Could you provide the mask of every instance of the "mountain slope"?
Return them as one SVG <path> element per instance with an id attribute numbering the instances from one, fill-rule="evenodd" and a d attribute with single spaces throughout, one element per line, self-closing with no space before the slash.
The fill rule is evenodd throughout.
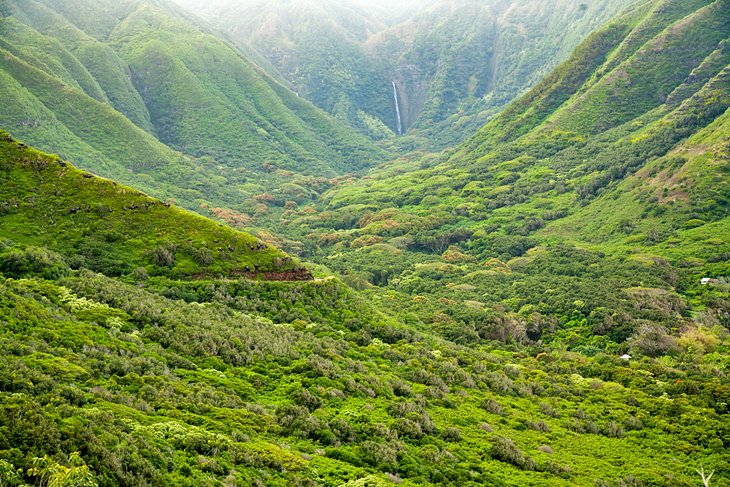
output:
<path id="1" fill-rule="evenodd" d="M 445 160 L 426 161 L 428 168 L 403 174 L 400 179 L 382 180 L 375 175 L 363 183 L 358 195 L 348 194 L 352 187 L 330 194 L 327 201 L 332 209 L 356 203 L 365 204 L 374 201 L 418 210 L 418 197 L 445 192 L 439 206 L 446 208 L 469 202 L 482 202 L 488 212 L 507 213 L 520 208 L 525 211 L 540 198 L 551 197 L 550 206 L 561 212 L 571 210 L 573 195 L 584 204 L 591 203 L 595 195 L 612 188 L 612 184 L 661 156 L 668 155 L 675 146 L 695 134 L 703 133 L 720 145 L 726 125 L 712 122 L 725 113 L 729 105 L 728 90 L 727 43 L 730 27 L 725 1 L 703 1 L 686 16 L 673 19 L 651 17 L 637 20 L 637 12 L 659 10 L 653 2 L 645 2 L 620 20 L 587 40 L 567 63 L 556 70 L 531 92 L 519 100 Z M 645 29 L 648 22 L 663 22 L 663 29 L 610 71 L 606 68 L 636 30 Z M 657 100 L 657 75 L 666 77 L 662 100 Z M 720 175 L 723 169 L 715 163 L 707 167 Z M 626 114 L 616 109 L 611 100 L 627 108 Z M 487 218 L 479 224 L 485 228 L 493 224 Z M 661 2 L 668 9 L 676 4 L 685 2 Z M 665 69 L 670 60 L 675 60 L 672 70 Z M 623 90 L 618 86 L 629 85 L 631 89 Z M 718 145 L 714 153 L 723 154 Z M 703 29 L 708 24 L 714 25 L 713 29 Z M 533 215 L 523 214 L 521 220 Z"/>
<path id="2" fill-rule="evenodd" d="M 294 2 L 289 0 L 271 1 L 254 0 L 245 2 L 213 2 L 183 1 L 179 3 L 209 18 L 210 22 L 221 27 L 242 45 L 249 45 L 260 52 L 272 62 L 299 94 L 340 119 L 347 122 L 373 138 L 382 138 L 393 134 L 386 126 L 395 127 L 395 114 L 391 97 L 374 95 L 390 85 L 388 75 L 377 61 L 367 56 L 362 46 L 369 36 L 384 29 L 385 23 L 367 7 L 356 2 L 346 2 L 313 0 Z"/>
<path id="3" fill-rule="evenodd" d="M 498 337 L 505 340 L 555 341 L 583 351 L 613 350 L 620 345 L 651 354 L 671 352 L 672 327 L 693 327 L 690 311 L 705 312 L 704 298 L 727 304 L 727 288 L 701 289 L 700 278 L 725 279 L 728 271 L 730 190 L 727 173 L 728 114 L 730 95 L 727 41 L 730 36 L 730 10 L 726 1 L 683 2 L 668 0 L 641 2 L 603 29 L 587 39 L 565 63 L 456 150 L 426 157 L 416 154 L 382 167 L 354 184 L 344 184 L 324 194 L 321 211 L 287 214 L 282 222 L 291 239 L 316 240 L 321 248 L 311 248 L 312 256 L 346 276 L 351 284 L 366 288 L 375 285 L 403 293 L 404 306 L 452 339 L 469 342 Z M 702 317 L 705 326 L 728 326 L 724 311 L 714 311 Z M 665 296 L 663 304 L 647 304 L 653 294 Z M 512 321 L 494 318 L 495 309 L 505 311 Z M 648 346 L 662 336 L 669 338 L 657 349 Z M 427 299 L 419 307 L 408 303 L 411 297 Z M 655 339 L 643 340 L 651 329 Z"/>
<path id="4" fill-rule="evenodd" d="M 702 245 L 702 240 L 690 235 L 710 234 L 719 239 L 726 239 L 728 228 L 728 211 L 727 204 L 730 194 L 727 181 L 730 165 L 728 154 L 730 147 L 730 112 L 726 111 L 713 122 L 670 151 L 666 156 L 653 161 L 608 190 L 598 199 L 569 217 L 552 225 L 547 231 L 590 242 L 623 245 L 632 239 L 626 235 L 642 234 L 662 242 L 663 253 L 696 257 L 702 259 L 713 259 L 721 255 L 723 250 L 713 245 Z M 678 228 L 685 237 L 679 239 L 669 236 Z M 677 248 L 680 241 L 690 248 Z M 724 75 L 727 81 L 730 70 L 725 69 Z M 726 83 L 722 91 L 726 92 L 730 85 Z M 579 235 L 576 229 L 582 229 Z"/>
<path id="5" fill-rule="evenodd" d="M 78 170 L 56 157 L 34 151 L 15 141 L 5 132 L 0 132 L 2 143 L 0 158 L 2 213 L 0 227 L 1 233 L 19 243 L 52 248 L 77 265 L 115 275 L 127 274 L 139 269 L 143 272 L 181 277 L 216 275 L 262 277 L 272 279 L 311 279 L 308 272 L 281 252 L 247 235 L 149 197 L 135 190 Z"/>
<path id="6" fill-rule="evenodd" d="M 213 38 L 170 18 L 153 7 L 143 7 L 117 26 L 110 40 L 129 63 L 135 74 L 135 82 L 150 110 L 154 125 L 161 140 L 175 148 L 199 156 L 208 155 L 231 167 L 248 166 L 268 160 L 274 165 L 300 172 L 329 176 L 373 163 L 364 156 L 366 143 L 341 125 L 309 107 L 290 93 L 286 94 L 272 86 L 273 82 L 244 60 L 235 51 Z M 302 116 L 298 113 L 308 108 L 312 113 Z M 155 35 L 150 39 L 149 26 L 155 28 Z"/>
<path id="7" fill-rule="evenodd" d="M 290 92 L 243 57 L 239 51 L 214 36 L 203 32 L 173 5 L 163 2 L 151 3 L 128 0 L 123 2 L 25 2 L 13 4 L 13 17 L 2 20 L 1 40 L 4 108 L 0 111 L 0 125 L 25 141 L 74 160 L 87 169 L 131 183 L 158 196 L 175 199 L 190 208 L 200 209 L 200 204 L 251 211 L 255 203 L 251 198 L 292 179 L 291 174 L 267 174 L 277 171 L 293 171 L 315 177 L 331 177 L 376 163 L 384 153 L 358 134 Z M 239 190 L 244 184 L 255 182 L 255 189 Z M 221 166 L 231 169 L 221 175 Z"/>
<path id="8" fill-rule="evenodd" d="M 546 75 L 560 62 L 590 33 L 633 2 L 604 1 L 585 4 L 558 1 L 544 2 L 521 1 L 513 2 L 481 2 L 473 1 L 456 3 L 444 1 L 436 4 L 404 24 L 383 32 L 368 41 L 367 49 L 387 61 L 389 69 L 397 83 L 405 114 L 404 125 L 422 130 L 442 146 L 463 140 L 463 135 L 477 130 L 508 103 Z M 441 135 L 446 131 L 450 139 Z"/>
<path id="9" fill-rule="evenodd" d="M 413 127 L 416 136 L 400 143 L 410 148 L 417 146 L 444 147 L 461 141 L 484 124 L 509 102 L 538 81 L 569 54 L 582 39 L 634 0 L 606 0 L 584 4 L 562 0 L 504 2 L 499 0 L 458 2 L 435 1 L 419 4 L 380 5 L 352 0 L 347 2 L 291 1 L 265 2 L 254 0 L 244 2 L 179 0 L 181 4 L 205 16 L 243 44 L 251 45 L 269 59 L 303 96 L 373 137 L 386 135 L 377 125 L 386 124 L 392 133 L 397 133 L 393 81 L 402 118 L 402 133 Z"/>

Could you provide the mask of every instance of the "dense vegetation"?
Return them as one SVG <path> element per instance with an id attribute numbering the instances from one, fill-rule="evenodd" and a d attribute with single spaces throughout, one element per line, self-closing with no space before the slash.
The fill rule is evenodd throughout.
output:
<path id="1" fill-rule="evenodd" d="M 410 136 L 397 142 L 402 147 L 444 147 L 460 141 L 475 131 L 518 95 L 536 83 L 569 54 L 583 38 L 635 0 L 605 0 L 583 3 L 559 0 L 542 1 L 524 0 L 508 3 L 496 0 L 483 1 L 367 2 L 359 0 L 337 1 L 308 0 L 303 2 L 250 0 L 177 0 L 180 4 L 204 15 L 231 35 L 239 44 L 252 46 L 264 55 L 302 96 L 371 137 L 378 139 L 397 133 L 392 81 L 397 83 L 403 132 L 412 128 Z"/>
<path id="2" fill-rule="evenodd" d="M 371 34 L 385 29 L 384 22 L 363 6 L 348 2 L 318 0 L 292 3 L 288 0 L 270 1 L 259 0 L 243 2 L 192 2 L 179 2 L 196 11 L 203 11 L 214 17 L 211 22 L 224 28 L 242 45 L 249 45 L 265 55 L 298 94 L 374 139 L 380 139 L 394 135 L 390 128 L 395 127 L 395 113 L 391 96 L 377 96 L 388 93 L 390 81 L 382 65 L 368 56 L 362 48 L 362 44 Z"/>
<path id="3" fill-rule="evenodd" d="M 0 107 L 0 117 L 27 140 L 61 145 L 101 175 L 120 175 L 155 195 L 174 198 L 238 227 L 254 227 L 258 239 L 35 150 L 0 133 L 0 485 L 79 486 L 366 486 L 407 485 L 683 486 L 700 484 L 697 468 L 712 473 L 712 487 L 730 487 L 730 141 L 730 3 L 726 0 L 643 0 L 584 41 L 566 62 L 459 147 L 439 154 L 412 152 L 360 176 L 340 174 L 369 164 L 370 142 L 353 154 L 347 144 L 361 139 L 341 124 L 349 139 L 331 142 L 333 121 L 273 80 L 274 66 L 256 67 L 187 14 L 164 2 L 0 1 L 0 92 L 9 103 Z M 293 137 L 301 120 L 326 124 L 311 131 L 325 142 L 311 150 L 325 166 L 297 157 L 261 161 L 252 143 L 277 151 L 289 143 L 264 135 L 233 141 L 262 168 L 243 167 L 227 140 L 247 122 L 258 118 Z M 275 118 L 282 99 L 301 108 L 296 117 Z M 307 267 L 263 241 L 273 242 L 314 262 Z M 251 85 L 277 97 L 245 99 Z M 202 106 L 231 116 L 209 121 Z M 257 106 L 238 119 L 237 109 Z"/>
<path id="4" fill-rule="evenodd" d="M 418 306 L 421 320 L 443 330 L 444 336 L 462 343 L 498 338 L 522 341 L 555 341 L 586 353 L 616 351 L 634 343 L 640 350 L 646 336 L 664 336 L 666 348 L 642 353 L 670 352 L 677 333 L 707 307 L 700 278 L 724 278 L 728 272 L 729 240 L 728 135 L 730 129 L 727 45 L 730 23 L 726 2 L 666 2 L 660 8 L 646 1 L 585 42 L 568 61 L 456 151 L 434 156 L 412 155 L 387 164 L 353 184 L 342 184 L 324 195 L 320 212 L 307 207 L 283 214 L 277 224 L 295 242 L 299 233 L 303 252 L 340 273 L 354 287 L 382 286 L 432 304 Z M 711 323 L 726 325 L 726 304 L 720 304 Z M 664 82 L 665 100 L 656 99 L 659 80 Z"/>
<path id="5" fill-rule="evenodd" d="M 71 243 L 74 234 L 110 224 L 106 211 L 122 211 L 128 203 L 156 202 L 110 182 L 87 177 L 59 159 L 26 149 L 5 136 L 0 140 L 3 193 L 23 196 L 0 217 L 4 227 L 0 253 L 0 316 L 3 350 L 0 377 L 0 473 L 4 485 L 370 485 L 526 485 L 641 485 L 682 485 L 694 477 L 693 467 L 702 462 L 722 477 L 730 473 L 725 441 L 730 434 L 727 347 L 730 342 L 725 326 L 691 328 L 684 333 L 672 356 L 621 361 L 613 354 L 579 355 L 557 347 L 514 347 L 511 352 L 491 341 L 464 346 L 439 338 L 409 309 L 399 319 L 376 309 L 394 309 L 400 297 L 394 294 L 366 300 L 334 278 L 298 283 L 219 279 L 191 280 L 152 251 L 145 270 L 80 259 Z M 133 211 L 124 240 L 155 246 L 154 235 L 195 239 L 207 231 L 250 241 L 249 237 L 163 205 L 157 210 Z M 108 209 L 84 208 L 65 217 L 55 211 L 69 204 L 63 199 L 93 192 Z M 106 240 L 120 260 L 144 258 L 116 239 Z M 206 266 L 227 265 L 224 257 L 214 254 Z M 266 254 L 255 252 L 241 258 L 267 260 Z M 57 207 L 47 201 L 50 187 L 59 201 Z M 722 287 L 705 294 L 722 300 Z M 86 263 L 112 273 L 96 273 L 85 268 Z"/>
<path id="6" fill-rule="evenodd" d="M 149 274 L 192 278 L 210 275 L 264 277 L 290 274 L 294 278 L 309 278 L 309 272 L 280 251 L 252 237 L 147 196 L 135 190 L 79 170 L 55 156 L 43 154 L 14 141 L 7 133 L 0 131 L 0 174 L 4 180 L 0 192 L 0 230 L 18 244 L 47 246 L 63 255 L 65 261 L 74 267 L 85 267 L 113 276 L 133 273 L 143 276 Z M 37 269 L 49 278 L 64 274 L 58 256 L 30 247 L 5 256 L 3 271 L 22 274 L 29 269 Z"/>

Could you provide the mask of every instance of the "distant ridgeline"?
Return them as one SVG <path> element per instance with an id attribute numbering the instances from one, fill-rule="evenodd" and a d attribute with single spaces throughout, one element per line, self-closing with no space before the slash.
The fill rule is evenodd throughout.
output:
<path id="1" fill-rule="evenodd" d="M 249 60 L 243 52 L 210 32 L 199 21 L 169 2 L 126 0 L 42 0 L 29 2 L 9 0 L 6 4 L 13 16 L 0 20 L 0 127 L 41 150 L 57 154 L 86 169 L 211 216 L 220 215 L 243 228 L 255 212 L 265 212 L 269 206 L 309 200 L 330 185 L 331 179 L 384 161 L 386 152 L 374 146 L 372 141 L 295 94 Z"/>
<path id="2" fill-rule="evenodd" d="M 224 30 L 241 46 L 251 46 L 262 54 L 297 92 L 320 107 L 374 139 L 380 139 L 411 132 L 412 137 L 399 142 L 408 147 L 444 147 L 462 141 L 485 123 L 509 102 L 535 84 L 570 53 L 581 40 L 636 0 L 596 0 L 584 3 L 571 0 L 469 0 L 463 1 L 437 0 L 413 2 L 377 2 L 358 0 L 310 0 L 294 2 L 287 0 L 177 0 L 183 5 L 200 14 Z"/>

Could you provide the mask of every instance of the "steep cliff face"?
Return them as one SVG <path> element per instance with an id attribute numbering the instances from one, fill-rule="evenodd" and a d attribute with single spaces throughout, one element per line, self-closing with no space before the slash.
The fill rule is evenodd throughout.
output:
<path id="1" fill-rule="evenodd" d="M 510 101 L 534 84 L 565 58 L 582 39 L 633 1 L 603 1 L 584 4 L 560 0 L 541 1 L 523 0 L 490 0 L 457 2 L 441 1 L 405 22 L 375 34 L 365 44 L 366 51 L 374 58 L 381 60 L 399 84 L 404 112 L 404 125 L 406 129 L 414 128 L 434 139 L 453 142 L 460 139 L 458 133 L 476 130 Z"/>
<path id="2" fill-rule="evenodd" d="M 416 122 L 423 109 L 428 98 L 429 90 L 429 85 L 423 72 L 416 64 L 404 64 L 397 67 L 394 72 L 394 80 L 399 87 L 399 100 L 401 105 L 403 132 L 404 133 Z"/>
<path id="3" fill-rule="evenodd" d="M 444 146 L 458 141 L 479 128 L 510 101 L 534 84 L 565 58 L 582 39 L 635 0 L 601 0 L 583 3 L 567 0 L 486 0 L 407 2 L 396 6 L 383 2 L 345 1 L 308 1 L 216 0 L 208 3 L 198 0 L 177 0 L 183 5 L 206 16 L 212 23 L 221 27 L 241 44 L 249 45 L 261 52 L 304 97 L 374 138 L 397 134 L 397 120 L 392 94 L 392 80 L 397 83 L 403 133 L 414 129 L 434 146 Z"/>

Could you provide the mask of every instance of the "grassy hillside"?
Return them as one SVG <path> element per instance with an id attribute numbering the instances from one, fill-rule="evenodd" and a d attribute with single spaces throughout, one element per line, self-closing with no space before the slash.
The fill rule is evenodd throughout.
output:
<path id="1" fill-rule="evenodd" d="M 268 161 L 275 166 L 303 173 L 330 176 L 372 164 L 367 156 L 375 157 L 377 152 L 364 139 L 305 103 L 289 92 L 285 95 L 272 86 L 273 82 L 230 47 L 153 7 L 147 6 L 139 9 L 118 25 L 110 40 L 128 62 L 135 73 L 135 82 L 147 104 L 155 127 L 161 140 L 175 148 L 199 156 L 211 156 L 230 167 L 254 167 Z M 313 113 L 302 116 L 298 113 L 306 108 Z M 150 25 L 154 28 L 154 35 L 150 35 Z"/>
<path id="2" fill-rule="evenodd" d="M 243 269 L 303 276 L 297 265 L 249 236 L 167 205 L 19 144 L 3 133 L 0 137 L 0 434 L 0 480 L 4 485 L 175 486 L 225 485 L 422 486 L 688 485 L 698 478 L 693 468 L 702 463 L 724 487 L 730 474 L 727 456 L 728 421 L 727 352 L 730 341 L 726 330 L 698 325 L 684 332 L 672 356 L 621 361 L 614 353 L 588 356 L 550 347 L 469 343 L 466 347 L 436 337 L 418 317 L 417 309 L 433 309 L 426 296 L 404 300 L 397 293 L 360 295 L 332 278 L 287 283 L 236 279 Z M 655 304 L 676 303 L 675 297 L 637 287 L 630 292 L 646 298 L 648 320 Z M 719 289 L 704 296 L 708 313 L 721 307 Z M 590 260 L 565 256 L 571 262 L 592 267 Z M 497 329 L 504 315 L 492 316 Z"/>
<path id="3" fill-rule="evenodd" d="M 381 63 L 367 56 L 362 46 L 369 36 L 384 29 L 384 21 L 369 8 L 357 2 L 319 1 L 293 2 L 289 0 L 232 2 L 227 1 L 207 2 L 192 0 L 179 3 L 204 16 L 231 35 L 241 45 L 249 45 L 260 52 L 275 65 L 295 91 L 318 106 L 375 139 L 392 136 L 396 123 L 392 97 L 387 96 L 391 87 L 390 80 Z"/>
<path id="4" fill-rule="evenodd" d="M 259 202 L 252 199 L 285 183 L 294 184 L 317 178 L 329 178 L 374 164 L 384 156 L 370 141 L 300 98 L 252 64 L 236 48 L 196 26 L 172 4 L 131 1 L 118 2 L 10 2 L 12 16 L 1 21 L 0 38 L 3 107 L 0 111 L 0 126 L 29 143 L 77 162 L 82 167 L 136 186 L 161 198 L 172 198 L 189 208 L 205 212 L 203 207 L 252 213 Z M 308 195 L 310 189 L 299 184 L 294 189 Z M 282 202 L 298 198 L 281 196 Z"/>
<path id="5" fill-rule="evenodd" d="M 292 279 L 308 278 L 309 273 L 281 252 L 247 235 L 149 197 L 138 191 L 78 170 L 60 158 L 35 151 L 15 141 L 5 132 L 0 132 L 0 170 L 3 176 L 0 190 L 1 210 L 0 229 L 14 244 L 52 248 L 74 267 L 85 267 L 117 276 L 132 273 L 186 277 L 213 275 L 232 276 L 242 275 L 275 279 L 291 275 Z M 16 269 L 10 269 L 8 259 L 3 270 L 21 272 L 28 266 L 54 276 L 56 260 L 52 255 L 28 249 L 25 254 L 17 253 Z"/>
<path id="6" fill-rule="evenodd" d="M 22 38 L 14 36 L 12 40 L 12 47 L 22 50 L 15 55 L 23 59 L 27 47 L 34 43 L 56 44 L 60 56 L 67 56 L 80 65 L 79 71 L 98 87 L 97 92 L 84 91 L 97 100 L 107 102 L 134 123 L 148 132 L 152 132 L 152 126 L 147 108 L 131 81 L 129 67 L 108 45 L 98 41 L 92 36 L 68 22 L 61 14 L 39 2 L 29 2 L 14 11 L 16 16 L 46 36 L 40 36 L 25 27 Z M 59 76 L 59 70 L 54 67 L 53 57 L 49 55 L 49 63 L 30 63 L 52 76 Z M 73 79 L 62 79 L 70 85 L 77 86 Z M 20 29 L 16 24 L 13 29 Z"/>

